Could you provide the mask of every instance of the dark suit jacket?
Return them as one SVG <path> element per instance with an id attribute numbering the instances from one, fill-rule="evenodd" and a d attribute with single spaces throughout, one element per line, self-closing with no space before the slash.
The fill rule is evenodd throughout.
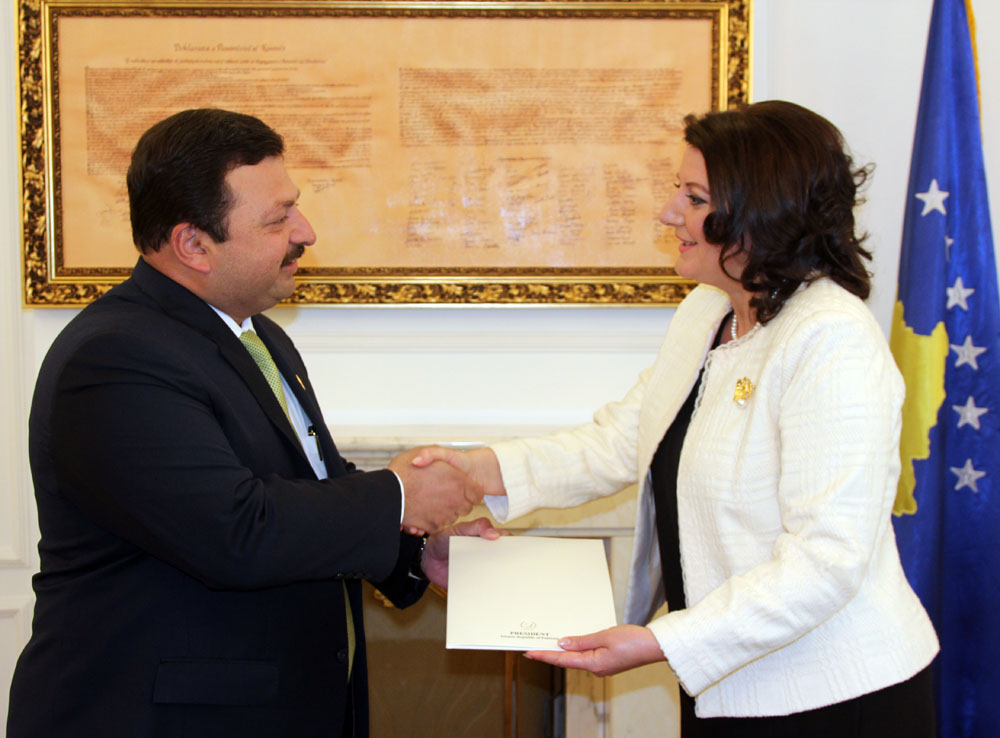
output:
<path id="1" fill-rule="evenodd" d="M 30 417 L 30 455 L 39 515 L 41 569 L 32 582 L 37 597 L 31 638 L 18 662 L 11 687 L 8 738 L 203 736 L 336 737 L 352 718 L 358 735 L 367 735 L 367 692 L 360 578 L 368 578 L 399 606 L 414 602 L 426 586 L 406 574 L 418 539 L 399 534 L 400 496 L 397 479 L 387 470 L 359 474 L 340 457 L 324 423 L 305 368 L 290 339 L 271 319 L 257 315 L 253 323 L 315 426 L 330 478 L 318 481 L 266 380 L 237 338 L 202 300 L 140 260 L 131 278 L 82 311 L 56 339 L 40 369 Z M 358 647 L 349 687 L 344 582 L 348 583 Z"/>

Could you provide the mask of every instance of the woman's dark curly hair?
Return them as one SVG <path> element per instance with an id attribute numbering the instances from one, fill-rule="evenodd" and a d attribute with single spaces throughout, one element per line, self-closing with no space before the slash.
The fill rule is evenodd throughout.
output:
<path id="1" fill-rule="evenodd" d="M 768 323 L 801 283 L 825 276 L 865 300 L 870 292 L 870 277 L 863 260 L 871 260 L 871 253 L 861 246 L 868 234 L 856 235 L 853 208 L 862 201 L 857 192 L 872 172 L 872 165 L 855 168 L 838 129 L 819 114 L 785 101 L 765 101 L 731 110 L 686 117 L 684 139 L 704 156 L 713 209 L 704 222 L 705 239 L 722 247 L 719 260 L 724 272 L 727 258 L 745 252 L 747 260 L 740 282 L 753 296 L 750 303 L 761 323 Z"/>

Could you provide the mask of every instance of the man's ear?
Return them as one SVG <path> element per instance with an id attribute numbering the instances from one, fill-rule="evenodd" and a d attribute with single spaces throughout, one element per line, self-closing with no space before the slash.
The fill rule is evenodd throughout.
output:
<path id="1" fill-rule="evenodd" d="M 168 247 L 171 249 L 179 263 L 200 273 L 208 273 L 211 269 L 208 250 L 205 245 L 209 239 L 206 233 L 189 223 L 178 223 L 171 231 Z"/>

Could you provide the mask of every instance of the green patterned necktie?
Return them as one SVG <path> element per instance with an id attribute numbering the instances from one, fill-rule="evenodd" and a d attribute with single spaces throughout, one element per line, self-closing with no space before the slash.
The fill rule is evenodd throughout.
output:
<path id="1" fill-rule="evenodd" d="M 279 371 L 268 349 L 253 329 L 243 332 L 239 337 L 241 342 L 260 369 L 286 416 L 290 422 L 290 417 Z"/>
<path id="2" fill-rule="evenodd" d="M 291 421 L 284 392 L 282 386 L 280 373 L 271 355 L 266 346 L 257 334 L 252 329 L 244 332 L 239 336 L 240 340 L 260 369 L 290 423 Z M 344 582 L 344 589 L 348 642 L 348 675 L 351 672 L 356 644 L 355 631 L 351 608 L 346 587 L 346 582 Z"/>

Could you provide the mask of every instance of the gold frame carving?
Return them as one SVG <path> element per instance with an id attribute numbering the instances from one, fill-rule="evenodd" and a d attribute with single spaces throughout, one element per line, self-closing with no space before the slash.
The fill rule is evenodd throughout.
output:
<path id="1" fill-rule="evenodd" d="M 707 12 L 713 19 L 713 108 L 750 101 L 750 28 L 751 0 L 597 0 L 482 2 L 348 0 L 101 0 L 18 0 L 21 210 L 22 249 L 24 262 L 24 305 L 44 307 L 80 306 L 87 304 L 127 277 L 129 270 L 116 267 L 63 268 L 60 209 L 62 186 L 58 165 L 59 111 L 57 17 L 70 14 L 98 17 L 147 16 L 192 17 L 374 16 L 425 17 L 448 13 L 463 17 L 581 17 L 597 13 L 610 18 L 671 17 L 704 17 Z M 401 268 L 373 266 L 347 269 L 301 269 L 296 292 L 286 303 L 302 305 L 404 306 L 427 305 L 601 305 L 648 306 L 677 304 L 694 286 L 669 268 L 522 267 L 508 268 Z"/>

